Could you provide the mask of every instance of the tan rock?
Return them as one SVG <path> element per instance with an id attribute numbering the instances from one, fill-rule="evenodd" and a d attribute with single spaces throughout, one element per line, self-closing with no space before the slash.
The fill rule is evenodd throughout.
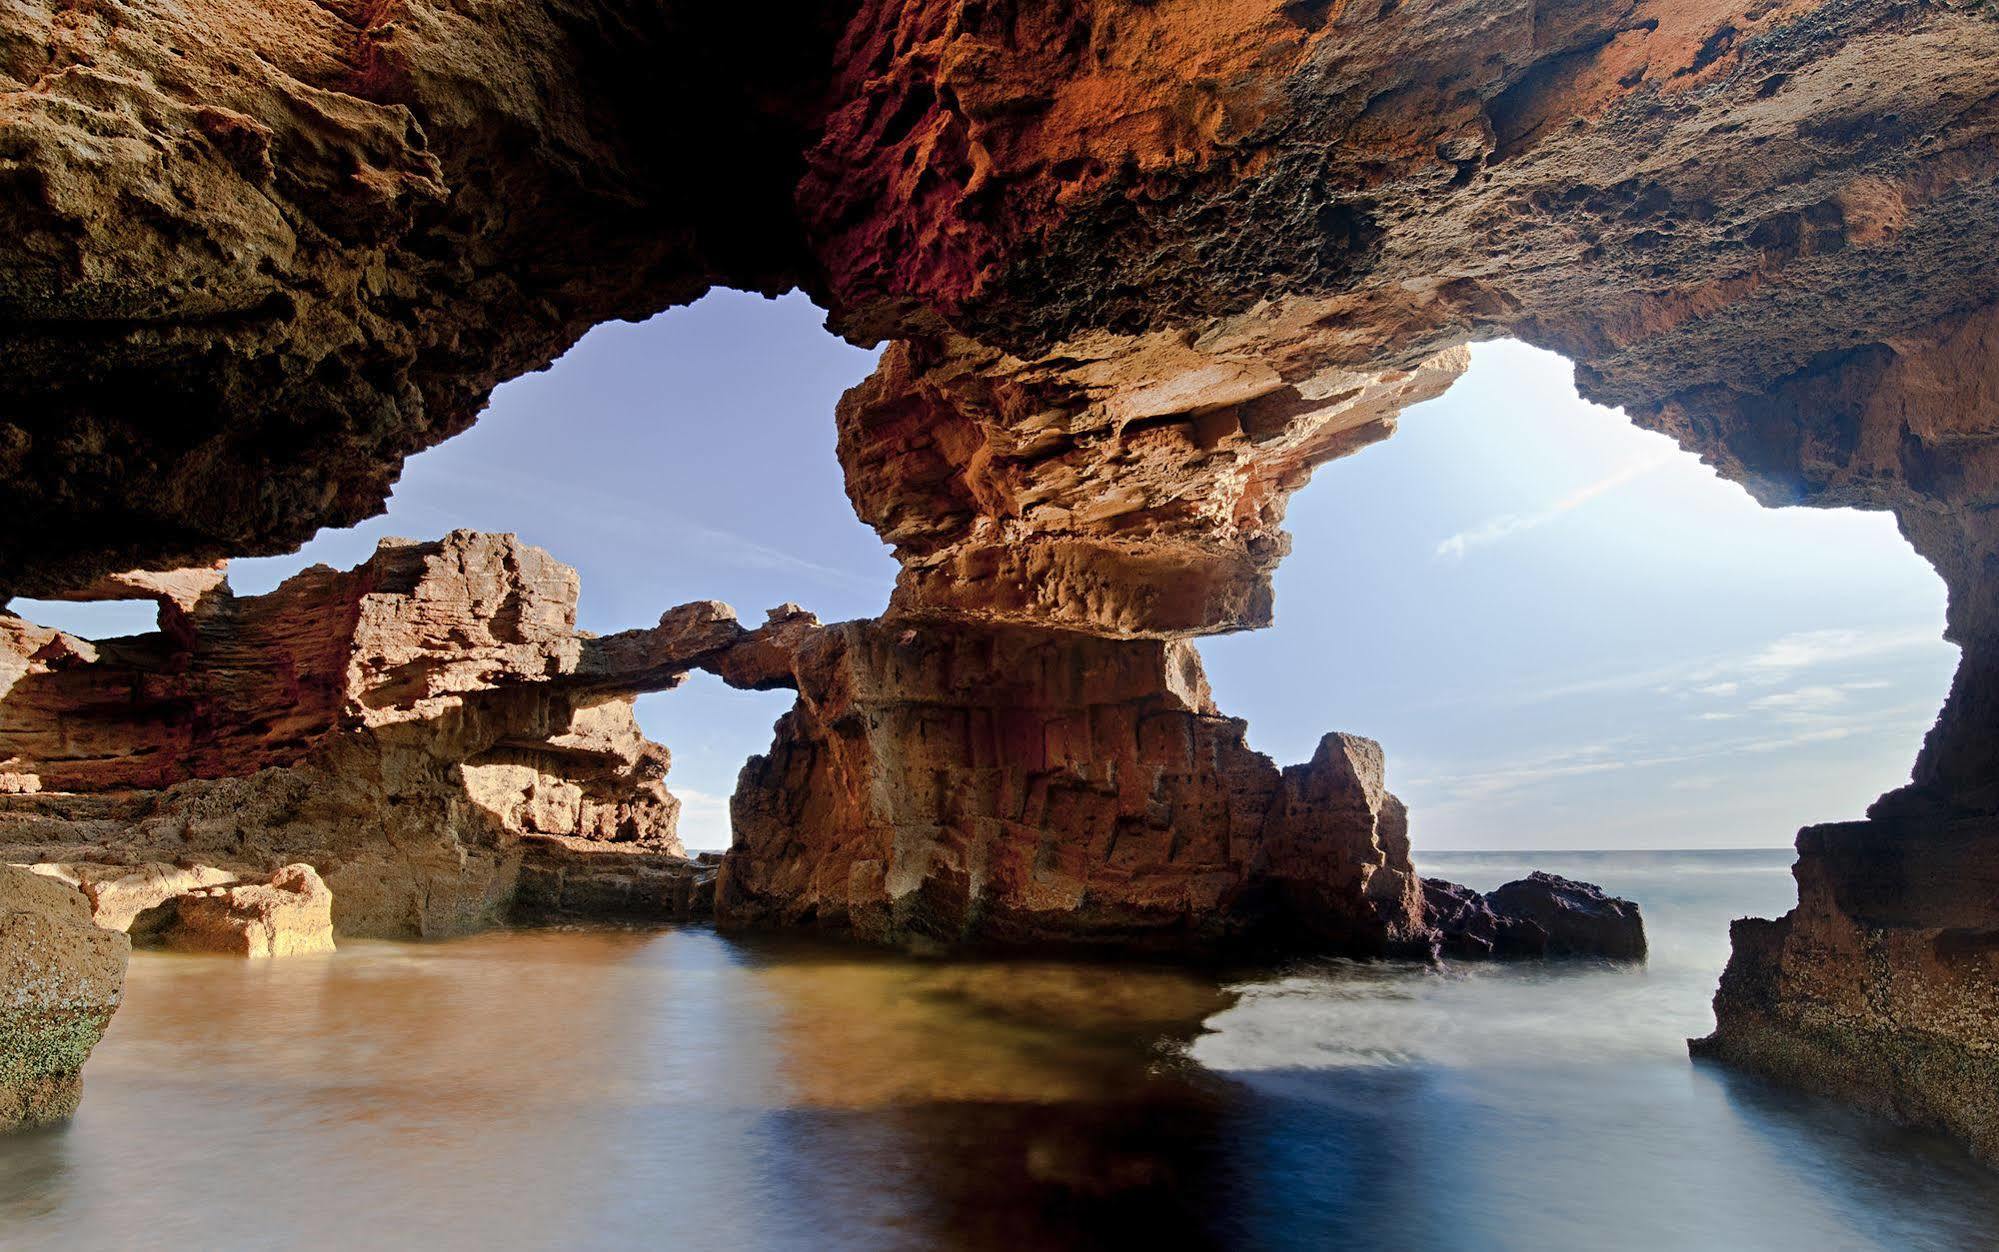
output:
<path id="1" fill-rule="evenodd" d="M 240 883 L 201 887 L 174 897 L 174 918 L 160 934 L 164 945 L 180 951 L 219 953 L 257 958 L 328 953 L 334 950 L 332 919 L 333 894 L 310 865 L 296 864 L 282 867 L 266 883 Z"/>
<path id="2" fill-rule="evenodd" d="M 55 879 L 0 864 L 0 1130 L 43 1125 L 69 1117 L 81 1096 L 81 1067 L 104 1032 L 120 1001 L 130 946 L 125 935 L 92 924 L 89 905 L 81 893 Z"/>
<path id="3" fill-rule="evenodd" d="M 181 865 L 153 862 L 134 865 L 81 862 L 55 862 L 26 865 L 27 869 L 65 883 L 79 890 L 89 903 L 94 923 L 105 928 L 128 933 L 138 915 L 192 889 L 239 880 L 241 872 L 207 865 Z"/>
<path id="4" fill-rule="evenodd" d="M 574 629 L 578 582 L 574 570 L 512 537 L 459 531 L 431 543 L 389 539 L 356 570 L 308 569 L 265 596 L 239 597 L 212 587 L 174 630 L 96 645 L 0 615 L 0 728 L 0 769 L 19 785 L 0 787 L 0 858 L 56 866 L 102 902 L 104 921 L 121 927 L 174 892 L 207 881 L 180 866 L 262 877 L 293 862 L 313 865 L 334 893 L 334 925 L 345 935 L 442 935 L 477 929 L 509 915 L 528 835 L 642 848 L 670 860 L 681 856 L 666 748 L 645 739 L 632 712 L 636 693 L 673 687 L 700 664 L 747 684 L 789 680 L 786 641 L 818 624 L 793 606 L 747 632 L 727 606 L 708 600 L 669 610 L 656 626 L 594 639 Z"/>

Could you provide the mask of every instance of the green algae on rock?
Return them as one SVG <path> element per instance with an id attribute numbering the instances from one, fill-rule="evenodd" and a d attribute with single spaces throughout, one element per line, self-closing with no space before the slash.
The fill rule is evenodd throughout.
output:
<path id="1" fill-rule="evenodd" d="M 81 1098 L 81 1068 L 102 1036 L 120 1001 L 131 944 L 124 934 L 95 926 L 88 901 L 80 892 L 57 881 L 17 867 L 0 865 L 0 1036 L 0 1130 L 46 1125 L 68 1118 Z"/>

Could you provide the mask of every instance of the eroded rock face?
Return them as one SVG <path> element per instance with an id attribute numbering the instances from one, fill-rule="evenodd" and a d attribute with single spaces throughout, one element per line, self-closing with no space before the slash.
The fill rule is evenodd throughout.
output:
<path id="1" fill-rule="evenodd" d="M 1691 1045 L 1696 1055 L 1718 1058 L 1909 1121 L 1947 1129 L 1988 1159 L 1999 1162 L 1999 855 L 1999 820 L 1971 817 L 1946 822 L 1881 819 L 1805 828 L 1798 837 L 1799 906 L 1781 919 L 1738 919 L 1731 928 L 1733 951 L 1714 1001 L 1717 1030 Z"/>
<path id="2" fill-rule="evenodd" d="M 73 587 L 103 573 L 294 548 L 322 525 L 348 525 L 378 511 L 405 456 L 467 427 L 496 382 L 545 364 L 594 324 L 693 300 L 715 281 L 776 294 L 810 268 L 790 200 L 815 131 L 841 6 L 784 3 L 755 9 L 600 0 L 505 0 L 493 5 L 114 0 L 82 10 L 61 0 L 29 0 L 0 16 L 0 121 L 10 173 L 0 188 L 0 343 L 11 368 L 0 382 L 0 464 L 6 516 L 45 522 L 0 534 L 0 588 L 17 593 Z"/>
<path id="3" fill-rule="evenodd" d="M 69 1117 L 81 1096 L 81 1067 L 102 1036 L 120 1001 L 130 948 L 126 935 L 94 925 L 85 896 L 58 880 L 0 864 L 0 1130 L 46 1125 Z"/>
<path id="4" fill-rule="evenodd" d="M 442 935 L 475 928 L 507 915 L 520 877 L 525 837 L 542 836 L 681 859 L 665 749 L 642 736 L 631 711 L 635 693 L 673 686 L 699 661 L 721 666 L 730 646 L 750 639 L 747 670 L 767 636 L 742 629 L 726 606 L 705 602 L 670 611 L 656 627 L 595 639 L 575 631 L 576 573 L 509 536 L 457 532 L 433 544 L 391 539 L 354 571 L 308 570 L 266 596 L 240 599 L 213 585 L 189 609 L 162 607 L 171 630 L 93 645 L 1 615 L 0 763 L 14 783 L 0 799 L 0 858 L 41 864 L 95 892 L 106 921 L 117 925 L 189 887 L 188 873 L 257 880 L 296 862 L 314 867 L 333 891 L 333 924 L 348 935 Z"/>
<path id="5" fill-rule="evenodd" d="M 508 920 L 524 924 L 602 921 L 656 923 L 708 919 L 713 913 L 720 854 L 703 852 L 692 858 L 638 845 L 531 834 L 523 839 L 523 861 Z"/>
<path id="6" fill-rule="evenodd" d="M 871 940 L 1199 951 L 1267 944 L 1368 953 L 1428 950 L 1401 805 L 1383 786 L 1380 747 L 1356 736 L 1328 735 L 1312 763 L 1281 769 L 1244 745 L 1244 724 L 1215 711 L 1197 657 L 1188 644 L 1114 640 L 1058 631 L 880 620 L 828 626 L 802 641 L 791 662 L 800 701 L 779 723 L 772 751 L 746 765 L 731 806 L 736 838 L 725 859 L 716 908 L 724 924 L 807 924 L 849 931 Z"/>
<path id="7" fill-rule="evenodd" d="M 160 942 L 172 949 L 260 958 L 328 953 L 334 950 L 332 919 L 333 894 L 310 865 L 298 864 L 284 866 L 264 881 L 198 887 L 176 896 L 170 903 L 173 915 L 160 931 Z"/>

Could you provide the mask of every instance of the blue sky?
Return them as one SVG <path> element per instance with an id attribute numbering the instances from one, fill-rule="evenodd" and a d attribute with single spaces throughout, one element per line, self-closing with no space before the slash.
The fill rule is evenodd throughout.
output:
<path id="1" fill-rule="evenodd" d="M 1408 412 L 1394 438 L 1323 468 L 1289 509 L 1295 549 L 1278 574 L 1275 628 L 1200 643 L 1221 707 L 1249 720 L 1251 743 L 1283 763 L 1307 759 L 1324 731 L 1352 730 L 1385 743 L 1392 787 L 1410 803 L 1415 841 L 1430 849 L 1781 846 L 1806 822 L 1856 817 L 1875 795 L 1901 782 L 1945 692 L 1957 651 L 1941 641 L 1943 585 L 1879 513 L 1763 509 L 1666 440 L 1575 397 L 1565 361 L 1515 343 L 1478 345 L 1469 374 L 1445 397 Z M 752 624 L 772 605 L 793 599 L 830 621 L 880 612 L 896 568 L 882 545 L 851 513 L 834 456 L 833 402 L 875 359 L 829 336 L 810 302 L 722 292 L 644 323 L 601 326 L 549 370 L 505 384 L 471 432 L 410 460 L 385 517 L 317 538 L 298 555 L 233 562 L 231 586 L 255 595 L 311 562 L 355 565 L 387 534 L 431 538 L 455 527 L 517 532 L 581 571 L 583 628 L 603 632 L 652 623 L 663 609 L 692 599 L 726 599 Z M 689 847 L 727 843 L 726 798 L 744 758 L 765 748 L 789 694 L 733 692 L 703 676 L 640 701 L 641 723 L 669 749 Z M 150 606 L 16 604 L 24 616 L 96 637 L 150 628 Z"/>

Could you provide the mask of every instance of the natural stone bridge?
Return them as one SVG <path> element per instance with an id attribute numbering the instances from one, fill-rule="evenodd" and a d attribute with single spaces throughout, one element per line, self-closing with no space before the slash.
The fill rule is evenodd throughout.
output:
<path id="1" fill-rule="evenodd" d="M 1049 676 L 1151 648 L 1152 698 L 1209 717 L 1174 669 L 1189 637 L 1265 624 L 1285 501 L 1316 465 L 1390 433 L 1397 410 L 1449 386 L 1468 340 L 1509 334 L 1572 357 L 1584 393 L 1672 436 L 1767 503 L 1886 508 L 1947 583 L 1961 670 L 1911 779 L 1859 822 L 1804 833 L 1795 913 L 1740 927 L 1709 1052 L 1954 1131 L 1999 1155 L 1999 693 L 1999 24 L 1985 3 L 1228 0 L 882 0 L 853 5 L 730 6 L 657 0 L 28 1 L 0 18 L 0 337 L 9 367 L 0 378 L 0 591 L 63 594 L 107 575 L 280 550 L 379 510 L 403 457 L 466 428 L 497 381 L 546 364 L 593 324 L 690 301 L 712 285 L 810 292 L 843 336 L 890 347 L 836 416 L 851 498 L 903 563 L 889 620 L 840 629 L 834 691 L 900 691 L 899 631 L 922 629 L 929 659 L 968 650 Z M 802 899 L 797 851 L 740 830 L 738 850 L 783 900 Z M 884 750 L 924 729 L 833 719 L 790 740 Z M 876 889 L 925 898 L 890 865 L 884 879 L 813 877 L 816 915 Z M 857 833 L 851 812 L 783 813 L 831 848 Z"/>

